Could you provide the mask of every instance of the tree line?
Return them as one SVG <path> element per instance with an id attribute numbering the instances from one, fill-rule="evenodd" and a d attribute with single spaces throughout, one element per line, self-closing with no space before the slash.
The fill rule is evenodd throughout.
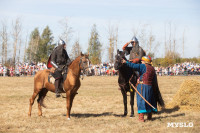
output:
<path id="1" fill-rule="evenodd" d="M 15 66 L 15 62 L 20 62 L 20 58 L 24 57 L 23 58 L 23 62 L 33 63 L 42 62 L 47 62 L 48 58 L 52 51 L 57 45 L 54 41 L 54 37 L 52 32 L 48 24 L 43 30 L 41 34 L 37 26 L 31 33 L 26 35 L 26 39 L 24 41 L 22 38 L 22 22 L 20 18 L 15 19 L 17 20 L 12 21 L 11 30 L 12 31 L 8 31 L 8 26 L 6 21 L 4 20 L 1 21 L 0 32 L 0 45 L 1 49 L 0 53 L 1 57 L 1 63 L 4 65 L 11 65 Z M 165 30 L 164 47 L 165 49 L 164 58 L 158 58 L 154 60 L 154 65 L 159 65 L 166 66 L 170 64 L 179 63 L 190 60 L 196 62 L 200 62 L 199 58 L 188 59 L 180 57 L 184 57 L 185 33 L 185 29 L 181 38 L 176 37 L 176 26 L 173 26 L 171 22 L 170 22 L 165 25 Z M 94 24 L 91 29 L 90 36 L 88 43 L 87 53 L 89 53 L 91 62 L 93 64 L 100 64 L 102 61 L 102 54 L 105 51 L 109 54 L 107 55 L 109 63 L 114 63 L 115 54 L 118 48 L 118 26 L 108 25 L 108 29 L 107 44 L 110 44 L 104 50 L 102 47 L 102 42 L 100 42 L 100 37 L 97 28 L 96 24 Z M 153 34 L 151 25 L 141 24 L 133 28 L 133 35 L 137 36 L 139 40 L 141 46 L 145 49 L 146 53 L 154 59 L 155 55 L 159 48 L 162 43 L 157 40 L 155 35 Z M 68 44 L 70 40 L 73 30 L 68 24 L 68 19 L 63 19 L 60 23 L 63 29 L 62 33 L 60 37 Z M 71 58 L 74 59 L 79 56 L 82 49 L 78 37 L 74 43 L 71 50 L 70 55 Z M 182 52 L 177 50 L 178 44 L 179 40 L 179 47 L 182 46 Z M 13 55 L 8 58 L 8 53 L 10 56 L 10 52 Z M 22 48 L 22 44 L 25 44 L 24 48 Z M 24 56 L 21 54 L 23 49 Z M 9 46 L 13 48 L 9 50 Z"/>

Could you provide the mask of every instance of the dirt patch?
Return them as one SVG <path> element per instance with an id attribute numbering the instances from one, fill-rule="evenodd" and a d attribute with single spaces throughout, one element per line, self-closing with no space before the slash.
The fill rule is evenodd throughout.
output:
<path id="1" fill-rule="evenodd" d="M 200 111 L 200 82 L 199 82 L 196 80 L 185 80 L 181 85 L 180 89 L 178 90 L 173 99 L 166 107 L 168 108 L 172 108 L 176 106 L 180 107 L 181 110 L 189 110 Z"/>

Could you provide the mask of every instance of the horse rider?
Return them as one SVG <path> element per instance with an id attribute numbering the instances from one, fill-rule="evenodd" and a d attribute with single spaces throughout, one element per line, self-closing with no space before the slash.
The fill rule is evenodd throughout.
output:
<path id="1" fill-rule="evenodd" d="M 154 90 L 154 84 L 157 84 L 157 78 L 154 67 L 151 64 L 151 59 L 148 57 L 150 56 L 143 56 L 141 60 L 141 63 L 143 64 L 138 64 L 132 63 L 123 59 L 122 63 L 124 63 L 129 67 L 136 69 L 139 73 L 139 83 L 137 87 L 138 92 L 153 106 L 156 108 L 154 110 L 152 107 L 145 103 L 145 102 L 139 94 L 137 94 L 137 105 L 139 117 L 139 121 L 144 122 L 144 114 L 147 114 L 147 119 L 150 120 L 152 119 L 152 112 L 157 112 L 157 108 L 156 95 Z"/>
<path id="2" fill-rule="evenodd" d="M 122 49 L 124 50 L 127 55 L 130 54 L 130 56 L 129 61 L 133 63 L 139 63 L 141 62 L 141 58 L 146 55 L 145 51 L 139 46 L 139 42 L 137 38 L 135 36 L 131 39 L 133 40 L 131 40 L 124 45 Z M 127 46 L 131 43 L 133 45 L 130 47 Z"/>
<path id="3" fill-rule="evenodd" d="M 55 67 L 55 71 L 53 71 L 52 75 L 55 79 L 55 86 L 56 98 L 60 97 L 60 90 L 58 89 L 62 89 L 60 87 L 60 85 L 62 81 L 62 71 L 65 66 L 66 70 L 68 66 L 71 62 L 71 61 L 67 53 L 66 48 L 66 44 L 61 38 L 58 42 L 58 46 L 53 50 L 49 58 L 47 67 L 50 68 L 49 66 L 53 66 L 54 69 Z"/>

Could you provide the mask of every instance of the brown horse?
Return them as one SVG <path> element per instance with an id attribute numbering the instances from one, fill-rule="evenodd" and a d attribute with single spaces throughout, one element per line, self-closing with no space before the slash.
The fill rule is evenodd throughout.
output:
<path id="1" fill-rule="evenodd" d="M 85 55 L 81 53 L 82 54 L 78 57 L 69 65 L 68 70 L 67 76 L 65 80 L 64 79 L 63 88 L 65 94 L 66 92 L 67 113 L 67 118 L 70 119 L 70 113 L 73 101 L 74 98 L 77 93 L 78 88 L 79 90 L 80 84 L 80 75 L 82 70 L 84 74 L 87 70 L 88 72 L 89 62 L 88 55 Z M 34 91 L 32 96 L 30 99 L 30 103 L 28 115 L 31 116 L 32 105 L 34 104 L 34 101 L 38 94 L 39 94 L 39 96 L 37 100 L 38 104 L 38 115 L 41 116 L 42 116 L 42 112 L 41 107 L 46 107 L 43 105 L 43 101 L 48 91 L 54 92 L 55 94 L 55 88 L 54 84 L 48 82 L 48 75 L 50 74 L 50 70 L 47 69 L 45 70 L 40 71 L 35 75 L 34 80 Z"/>

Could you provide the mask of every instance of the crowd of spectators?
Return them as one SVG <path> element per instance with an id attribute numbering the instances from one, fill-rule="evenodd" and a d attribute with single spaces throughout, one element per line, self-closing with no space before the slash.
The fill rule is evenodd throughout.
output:
<path id="1" fill-rule="evenodd" d="M 8 67 L 0 65 L 0 76 L 33 76 L 38 72 L 36 71 L 47 69 L 47 67 L 45 63 L 36 63 L 38 64 L 30 63 L 32 64 L 24 63 L 18 63 L 15 65 L 15 69 L 13 66 Z M 173 75 L 200 75 L 200 64 L 188 62 L 183 62 L 185 63 L 175 64 L 173 66 L 163 67 L 160 66 L 155 68 L 157 75 L 161 76 L 168 75 L 172 76 Z M 89 76 L 114 76 L 118 74 L 117 70 L 114 69 L 114 64 L 110 63 L 104 63 L 97 65 L 93 65 L 91 64 L 89 68 L 89 72 L 86 74 Z"/>
<path id="2" fill-rule="evenodd" d="M 47 68 L 46 64 L 42 63 L 36 63 L 38 64 L 30 63 L 32 64 L 24 63 L 18 63 L 14 66 L 16 67 L 12 66 L 8 67 L 4 66 L 1 64 L 0 65 L 0 76 L 12 76 L 10 77 L 17 76 L 32 76 L 36 74 L 37 72 L 37 71 L 45 69 L 47 69 Z"/>
<path id="3" fill-rule="evenodd" d="M 36 63 L 38 64 L 30 63 L 32 64 L 24 63 L 18 63 L 15 65 L 15 69 L 13 66 L 8 67 L 4 66 L 3 67 L 0 63 L 0 76 L 29 76 L 33 76 L 38 72 L 36 71 L 47 69 L 47 67 L 45 63 Z M 117 75 L 117 71 L 114 68 L 114 64 L 108 63 L 102 63 L 104 64 L 97 65 L 93 65 L 91 64 L 89 68 L 88 76 L 110 76 Z"/>
<path id="4" fill-rule="evenodd" d="M 101 63 L 103 64 L 95 65 L 90 65 L 89 70 L 88 76 L 89 75 L 90 76 L 94 76 L 92 75 L 97 76 L 113 76 L 117 75 L 117 72 L 114 68 L 114 64 L 112 63 Z"/>
<path id="5" fill-rule="evenodd" d="M 166 75 L 187 75 L 185 76 L 190 75 L 200 75 L 200 64 L 196 63 L 189 62 L 186 62 L 182 63 L 174 64 L 173 66 L 163 67 L 155 67 L 155 69 L 157 73 L 157 75 L 161 76 Z"/>

